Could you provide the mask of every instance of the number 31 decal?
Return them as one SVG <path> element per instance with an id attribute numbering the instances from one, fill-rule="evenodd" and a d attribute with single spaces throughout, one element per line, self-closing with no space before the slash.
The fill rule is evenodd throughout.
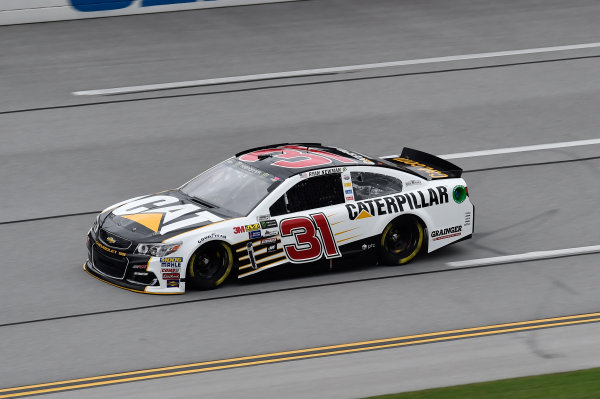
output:
<path id="1" fill-rule="evenodd" d="M 320 166 L 332 163 L 332 159 L 344 163 L 354 163 L 355 160 L 325 151 L 316 149 L 307 150 L 307 147 L 292 145 L 287 145 L 279 148 L 264 149 L 251 152 L 240 156 L 239 159 L 248 162 L 256 162 L 260 155 L 274 154 L 272 157 L 282 159 L 272 163 L 272 165 L 288 168 L 303 168 Z"/>
<path id="2" fill-rule="evenodd" d="M 342 256 L 341 255 L 332 233 L 331 228 L 327 219 L 323 213 L 310 214 L 310 217 L 300 216 L 282 220 L 280 223 L 280 229 L 283 247 L 288 259 L 295 263 L 301 263 L 313 261 L 319 259 L 323 254 L 328 259 Z M 293 243 L 285 244 L 286 241 Z"/>

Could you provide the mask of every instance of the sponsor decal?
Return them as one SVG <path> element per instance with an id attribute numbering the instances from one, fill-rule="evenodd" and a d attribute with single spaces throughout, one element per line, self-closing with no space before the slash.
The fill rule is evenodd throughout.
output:
<path id="1" fill-rule="evenodd" d="M 422 184 L 422 182 L 417 180 L 411 180 L 404 182 L 404 184 L 407 187 L 411 186 L 416 185 Z"/>
<path id="2" fill-rule="evenodd" d="M 98 241 L 96 241 L 96 246 L 105 251 L 109 253 L 121 256 L 126 256 L 126 253 L 109 248 L 104 245 Z"/>
<path id="3" fill-rule="evenodd" d="M 470 212 L 465 212 L 465 219 L 464 226 L 468 226 L 471 225 L 471 212 L 469 211 Z"/>
<path id="4" fill-rule="evenodd" d="M 182 262 L 183 260 L 183 258 L 181 257 L 162 257 L 164 258 L 160 258 L 161 263 L 164 262 Z"/>
<path id="5" fill-rule="evenodd" d="M 362 250 L 366 250 L 371 249 L 375 247 L 375 244 L 373 243 L 369 244 L 363 244 L 361 247 Z"/>
<path id="6" fill-rule="evenodd" d="M 259 230 L 254 230 L 256 231 L 251 231 L 247 234 L 249 234 L 249 239 L 252 239 L 261 238 L 261 231 Z"/>
<path id="7" fill-rule="evenodd" d="M 244 226 L 236 226 L 232 228 L 234 229 L 233 230 L 234 234 L 238 234 L 245 233 L 246 231 Z"/>
<path id="8" fill-rule="evenodd" d="M 170 279 L 172 280 L 167 280 L 166 283 L 167 287 L 171 288 L 175 287 L 179 287 L 179 279 Z"/>
<path id="9" fill-rule="evenodd" d="M 213 233 L 199 239 L 198 242 L 199 243 L 203 243 L 204 241 L 211 240 L 215 240 L 220 239 L 225 240 L 226 238 L 226 236 L 222 234 Z"/>
<path id="10" fill-rule="evenodd" d="M 180 268 L 161 268 L 161 272 L 164 273 L 178 273 L 180 272 Z"/>
<path id="11" fill-rule="evenodd" d="M 264 215 L 261 215 L 257 216 L 257 220 L 259 223 L 265 221 L 269 220 L 270 219 L 270 215 L 268 214 Z"/>
<path id="12" fill-rule="evenodd" d="M 254 224 L 246 225 L 245 228 L 246 232 L 251 232 L 256 230 L 260 230 L 260 228 L 261 228 L 259 223 Z"/>
<path id="13" fill-rule="evenodd" d="M 359 154 L 352 151 L 346 150 L 341 148 L 337 148 L 337 150 L 346 154 L 364 163 L 365 164 L 374 164 L 374 162 L 370 160 Z"/>
<path id="14" fill-rule="evenodd" d="M 277 252 L 277 245 L 276 243 L 274 244 L 270 244 L 267 248 L 267 253 L 272 253 Z"/>
<path id="15" fill-rule="evenodd" d="M 335 168 L 323 169 L 310 171 L 301 173 L 300 177 L 307 178 L 319 176 L 333 174 L 341 173 L 346 171 L 348 169 L 345 167 L 337 167 Z"/>
<path id="16" fill-rule="evenodd" d="M 342 173 L 342 179 L 347 181 L 343 183 L 344 189 L 345 200 L 348 201 L 353 201 L 354 199 L 354 194 L 351 179 L 351 175 L 349 171 L 346 171 Z"/>
<path id="17" fill-rule="evenodd" d="M 167 280 L 168 279 L 179 279 L 180 277 L 180 273 L 163 273 L 162 275 L 163 279 Z"/>
<path id="18" fill-rule="evenodd" d="M 264 172 L 261 170 L 253 167 L 242 162 L 237 161 L 236 163 L 235 161 L 235 166 L 246 171 L 257 175 L 262 176 Z M 269 174 L 266 175 L 269 176 Z"/>
<path id="19" fill-rule="evenodd" d="M 253 245 L 252 242 L 248 242 L 246 245 L 248 256 L 251 263 L 252 270 L 253 269 L 257 269 L 258 267 L 254 253 Z"/>
<path id="20" fill-rule="evenodd" d="M 362 219 L 374 216 L 389 214 L 394 214 L 403 212 L 407 209 L 413 210 L 447 203 L 449 199 L 447 187 L 443 186 L 420 190 L 403 194 L 396 194 L 374 199 L 363 200 L 353 203 L 345 205 L 348 212 L 348 216 L 350 220 Z"/>
<path id="21" fill-rule="evenodd" d="M 447 239 L 448 238 L 459 236 L 461 235 L 462 226 L 458 225 L 460 226 L 455 226 L 443 229 L 431 231 L 431 237 L 435 240 Z"/>
<path id="22" fill-rule="evenodd" d="M 272 220 L 261 221 L 260 224 L 261 228 L 264 229 L 272 228 L 276 228 L 278 225 L 276 220 L 270 219 Z"/>
<path id="23" fill-rule="evenodd" d="M 267 238 L 263 239 L 260 241 L 260 245 L 272 244 L 277 242 L 277 239 L 274 237 L 270 237 L 272 238 Z"/>
<path id="24" fill-rule="evenodd" d="M 131 265 L 131 268 L 134 269 L 145 269 L 147 268 L 147 264 L 142 264 L 140 265 Z"/>
<path id="25" fill-rule="evenodd" d="M 443 172 L 421 163 L 405 158 L 394 158 L 393 160 L 397 162 L 405 164 L 413 167 L 417 170 L 423 171 L 433 179 L 438 178 L 443 178 L 449 176 Z"/>
<path id="26" fill-rule="evenodd" d="M 279 231 L 277 230 L 265 230 L 263 233 L 263 237 L 268 237 L 275 236 L 279 234 Z"/>
<path id="27" fill-rule="evenodd" d="M 112 211 L 113 214 L 137 223 L 156 233 L 162 234 L 199 224 L 206 224 L 213 222 L 221 221 L 222 219 L 212 214 L 193 204 L 181 204 L 179 198 L 165 195 L 155 195 L 132 201 L 118 207 Z"/>
<path id="28" fill-rule="evenodd" d="M 183 257 L 166 257 L 164 258 L 160 258 L 161 267 L 170 268 L 180 268 L 183 261 Z"/>
<path id="29" fill-rule="evenodd" d="M 255 175 L 265 180 L 269 180 L 273 182 L 276 182 L 282 179 L 262 170 L 258 169 L 243 162 L 238 161 L 234 159 L 229 159 L 225 161 L 228 165 L 244 170 L 244 171 Z M 210 0 L 213 1 L 215 0 Z"/>

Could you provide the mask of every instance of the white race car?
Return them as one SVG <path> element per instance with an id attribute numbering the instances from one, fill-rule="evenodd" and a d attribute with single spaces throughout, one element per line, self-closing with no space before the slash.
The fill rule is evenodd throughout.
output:
<path id="1" fill-rule="evenodd" d="M 255 148 L 239 153 L 211 168 L 177 189 L 130 199 L 112 206 L 100 213 L 87 236 L 88 258 L 83 268 L 99 279 L 133 291 L 157 294 L 181 294 L 188 287 L 199 289 L 214 289 L 234 274 L 240 279 L 277 267 L 300 267 L 310 262 L 330 262 L 348 256 L 367 255 L 382 264 L 397 265 L 408 263 L 421 251 L 429 252 L 472 236 L 474 212 L 465 181 L 461 178 L 462 170 L 448 161 L 414 149 L 404 148 L 401 155 L 381 158 L 371 157 L 339 148 L 313 143 L 290 144 L 286 143 Z"/>

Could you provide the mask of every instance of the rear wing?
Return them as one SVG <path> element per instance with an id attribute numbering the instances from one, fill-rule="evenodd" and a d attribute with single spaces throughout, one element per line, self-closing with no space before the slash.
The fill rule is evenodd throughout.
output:
<path id="1" fill-rule="evenodd" d="M 381 158 L 396 168 L 428 180 L 432 180 L 452 178 L 459 178 L 462 174 L 462 169 L 448 161 L 434 155 L 413 149 L 405 147 L 399 156 L 389 156 Z"/>

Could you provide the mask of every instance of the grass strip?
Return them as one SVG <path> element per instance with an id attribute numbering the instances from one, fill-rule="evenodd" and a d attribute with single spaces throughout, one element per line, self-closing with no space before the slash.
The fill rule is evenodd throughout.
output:
<path id="1" fill-rule="evenodd" d="M 570 372 L 550 374 L 509 379 L 455 386 L 379 396 L 374 396 L 366 399 L 477 399 L 481 398 L 490 399 L 502 399 L 506 398 L 515 399 L 595 399 L 600 398 L 600 367 Z"/>

